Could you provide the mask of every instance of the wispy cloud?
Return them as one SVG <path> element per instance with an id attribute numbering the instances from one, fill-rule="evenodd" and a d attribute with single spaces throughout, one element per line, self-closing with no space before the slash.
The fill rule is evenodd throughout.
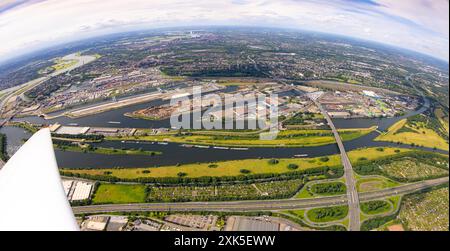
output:
<path id="1" fill-rule="evenodd" d="M 11 55 L 25 49 L 64 40 L 64 41 L 135 28 L 150 28 L 166 26 L 202 25 L 215 24 L 274 26 L 316 30 L 363 38 L 408 48 L 448 60 L 449 55 L 448 46 L 448 0 L 415 0 L 401 1 L 379 0 L 214 0 L 181 1 L 177 0 L 130 0 L 126 1 L 118 0 L 99 1 L 91 0 L 5 0 L 0 3 L 0 56 Z"/>
<path id="2" fill-rule="evenodd" d="M 44 0 L 2 0 L 4 1 L 0 2 L 0 14 L 7 11 L 12 10 L 21 6 L 28 5 L 36 3 L 46 1 Z"/>
<path id="3" fill-rule="evenodd" d="M 380 2 L 379 4 L 376 0 L 344 0 L 344 1 L 352 3 L 356 3 L 361 4 L 373 6 L 380 6 Z"/>

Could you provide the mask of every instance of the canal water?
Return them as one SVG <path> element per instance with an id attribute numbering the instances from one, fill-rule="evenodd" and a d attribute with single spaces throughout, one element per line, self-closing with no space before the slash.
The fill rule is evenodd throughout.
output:
<path id="1" fill-rule="evenodd" d="M 334 154 L 339 152 L 336 144 L 314 147 L 251 148 L 244 150 L 228 150 L 211 148 L 207 149 L 193 147 L 189 148 L 175 143 L 164 145 L 148 142 L 132 142 L 108 141 L 94 144 L 99 147 L 130 148 L 152 151 L 160 151 L 164 154 L 155 156 L 135 155 L 104 155 L 100 154 L 71 152 L 56 150 L 56 158 L 60 167 L 69 168 L 77 168 L 146 167 L 205 162 L 259 158 L 293 158 L 297 155 L 305 155 L 312 157 Z M 63 117 L 47 120 L 37 117 L 20 118 L 15 120 L 27 121 L 34 123 L 51 124 L 57 122 L 64 125 L 75 123 L 81 126 L 105 126 L 141 128 L 150 128 L 169 127 L 169 120 L 153 121 L 129 118 L 122 114 L 155 105 L 161 105 L 167 101 L 157 100 L 151 102 L 130 106 L 90 116 L 74 119 Z M 404 116 L 392 118 L 362 119 L 333 119 L 337 128 L 363 128 L 377 125 L 380 130 L 386 130 L 391 125 L 401 119 L 426 111 L 429 106 L 427 102 L 421 109 L 411 112 Z M 364 147 L 392 146 L 409 148 L 410 146 L 384 142 L 377 142 L 372 140 L 377 136 L 379 132 L 373 132 L 367 135 L 351 141 L 344 142 L 346 149 L 351 150 Z M 23 140 L 31 136 L 21 128 L 11 127 L 0 128 L 0 132 L 6 134 L 8 139 L 8 152 L 11 156 L 22 144 Z M 109 121 L 121 122 L 112 126 Z"/>
<path id="2" fill-rule="evenodd" d="M 28 139 L 31 135 L 32 134 L 22 128 L 16 127 L 3 127 L 1 128 L 0 129 L 0 133 L 5 134 L 7 138 L 7 149 L 6 149 L 8 156 L 12 156 L 20 147 L 23 143 L 24 140 Z"/>
<path id="3" fill-rule="evenodd" d="M 103 127 L 137 128 L 162 128 L 160 127 L 170 128 L 170 120 L 168 119 L 156 121 L 128 117 L 123 114 L 153 106 L 157 106 L 168 103 L 168 101 L 159 100 L 155 100 L 149 102 L 138 104 L 117 109 L 79 118 L 70 118 L 63 116 L 48 120 L 36 116 L 19 118 L 15 118 L 14 121 L 26 121 L 37 124 L 51 124 L 58 123 L 64 125 L 76 124 L 80 126 Z M 336 128 L 366 128 L 377 125 L 380 131 L 386 131 L 391 125 L 400 120 L 411 116 L 425 112 L 430 105 L 427 99 L 425 103 L 419 110 L 412 111 L 402 116 L 389 118 L 366 118 L 344 119 L 333 119 Z"/>
<path id="4" fill-rule="evenodd" d="M 167 101 L 159 100 L 155 100 L 153 101 L 134 105 L 100 113 L 94 115 L 77 118 L 71 118 L 63 116 L 48 120 L 36 116 L 20 118 L 15 118 L 14 121 L 26 121 L 37 124 L 51 124 L 58 123 L 62 125 L 76 124 L 80 126 L 101 127 L 110 127 L 133 128 L 154 128 L 169 127 L 170 123 L 169 119 L 158 121 L 141 119 L 137 119 L 125 116 L 124 113 L 131 112 L 153 106 L 157 106 L 168 103 Z"/>
<path id="5" fill-rule="evenodd" d="M 158 99 L 147 102 L 124 107 L 117 109 L 104 112 L 93 115 L 77 118 L 70 118 L 65 116 L 57 117 L 56 118 L 47 120 L 41 117 L 34 116 L 19 118 L 14 118 L 13 121 L 27 121 L 36 124 L 51 124 L 58 123 L 62 125 L 71 125 L 76 124 L 80 126 L 95 127 L 108 127 L 131 128 L 162 128 L 160 127 L 170 128 L 170 119 L 159 120 L 159 121 L 134 118 L 123 115 L 126 113 L 154 106 L 158 106 L 166 104 L 169 104 L 170 100 L 164 100 Z M 220 92 L 229 93 L 237 90 L 237 86 L 229 86 Z M 48 115 L 61 114 L 59 112 Z M 100 102 L 95 105 L 101 104 Z"/>

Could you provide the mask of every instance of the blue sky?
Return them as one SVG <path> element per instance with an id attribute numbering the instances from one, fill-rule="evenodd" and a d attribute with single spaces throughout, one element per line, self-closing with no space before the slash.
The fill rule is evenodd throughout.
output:
<path id="1" fill-rule="evenodd" d="M 13 57 L 21 53 L 51 45 L 110 33 L 138 29 L 194 25 L 234 25 L 283 27 L 312 30 L 349 36 L 385 43 L 421 52 L 448 61 L 449 57 L 449 0 L 213 0 L 182 1 L 178 0 L 31 0 L 0 0 L 0 60 Z"/>

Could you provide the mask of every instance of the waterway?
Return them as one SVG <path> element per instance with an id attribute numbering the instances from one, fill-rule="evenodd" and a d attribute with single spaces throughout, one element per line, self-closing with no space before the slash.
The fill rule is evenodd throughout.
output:
<path id="1" fill-rule="evenodd" d="M 63 116 L 47 120 L 41 117 L 34 116 L 19 118 L 15 118 L 14 121 L 26 121 L 37 124 L 50 124 L 59 123 L 62 125 L 76 124 L 80 126 L 103 127 L 139 128 L 153 128 L 170 127 L 169 119 L 158 121 L 132 118 L 124 115 L 125 113 L 147 108 L 151 106 L 156 106 L 168 103 L 167 102 L 159 99 L 148 102 L 129 106 L 96 114 L 94 115 L 77 118 L 71 118 Z M 112 124 L 109 122 L 115 122 Z"/>
<path id="2" fill-rule="evenodd" d="M 32 116 L 20 118 L 14 118 L 13 121 L 27 121 L 36 124 L 51 124 L 58 123 L 62 125 L 74 125 L 92 127 L 109 127 L 132 128 L 162 128 L 160 127 L 170 128 L 170 120 L 166 119 L 157 121 L 153 120 L 148 120 L 136 118 L 132 118 L 124 115 L 126 113 L 154 106 L 158 106 L 169 103 L 171 101 L 165 100 L 158 99 L 147 102 L 128 106 L 92 115 L 76 118 L 71 118 L 64 116 L 62 116 L 47 120 L 41 117 L 36 116 Z M 230 86 L 220 92 L 230 93 L 236 91 L 238 87 Z M 61 114 L 58 112 L 54 114 Z"/>
<path id="3" fill-rule="evenodd" d="M 4 127 L 0 128 L 0 133 L 5 134 L 7 137 L 7 149 L 6 149 L 8 156 L 12 156 L 20 147 L 23 143 L 23 139 L 24 140 L 28 139 L 31 135 L 32 134 L 22 128 L 16 127 Z"/>
<path id="4" fill-rule="evenodd" d="M 170 128 L 170 120 L 168 119 L 156 121 L 128 117 L 123 114 L 152 106 L 158 106 L 169 102 L 158 99 L 148 102 L 129 106 L 88 116 L 77 118 L 71 118 L 63 116 L 48 120 L 36 116 L 19 118 L 15 118 L 14 121 L 28 121 L 35 124 L 48 124 L 59 123 L 63 125 L 71 125 L 76 124 L 79 126 L 104 127 L 138 128 L 162 128 L 160 127 Z M 333 119 L 336 128 L 366 128 L 377 125 L 379 130 L 386 131 L 391 125 L 400 120 L 411 116 L 425 112 L 429 107 L 429 103 L 426 98 L 425 104 L 418 110 L 409 112 L 402 116 L 387 118 L 366 118 L 344 119 Z M 113 124 L 109 122 L 114 122 Z"/>

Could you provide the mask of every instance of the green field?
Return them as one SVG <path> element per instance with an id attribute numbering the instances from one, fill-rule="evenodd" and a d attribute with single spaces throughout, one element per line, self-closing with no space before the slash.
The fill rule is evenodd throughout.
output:
<path id="1" fill-rule="evenodd" d="M 438 119 L 444 130 L 448 135 L 449 133 L 449 119 L 448 115 L 444 112 L 442 108 L 436 108 L 434 112 L 435 115 Z"/>
<path id="2" fill-rule="evenodd" d="M 380 135 L 374 141 L 380 141 L 395 142 L 412 145 L 434 148 L 445 150 L 449 151 L 449 145 L 447 141 L 443 138 L 435 131 L 430 128 L 425 122 L 421 122 L 413 123 L 407 120 L 408 119 L 404 119 L 399 121 L 390 127 L 387 132 Z"/>
<path id="3" fill-rule="evenodd" d="M 307 210 L 303 210 L 302 209 L 298 210 L 292 210 L 284 211 L 278 215 L 282 217 L 286 218 L 291 221 L 295 222 L 309 229 L 313 230 L 313 229 L 317 230 L 332 231 L 346 231 L 346 228 L 343 226 L 347 226 L 347 218 L 345 218 L 341 221 L 334 223 L 328 224 L 325 222 L 317 224 L 313 222 L 312 222 L 304 215 Z"/>
<path id="4" fill-rule="evenodd" d="M 324 162 L 317 158 L 289 159 L 278 159 L 278 164 L 269 164 L 270 159 L 255 159 L 228 161 L 211 163 L 190 164 L 149 168 L 99 169 L 65 169 L 64 173 L 99 175 L 103 175 L 105 171 L 111 172 L 111 176 L 121 178 L 154 177 L 178 177 L 181 172 L 186 177 L 191 177 L 191 178 L 208 176 L 212 177 L 233 176 L 243 175 L 242 170 L 244 169 L 249 171 L 247 174 L 278 173 L 287 173 L 316 167 L 333 166 L 340 166 L 340 159 L 338 155 L 329 156 L 329 161 Z M 294 170 L 288 168 L 288 164 L 294 164 L 299 167 Z"/>
<path id="5" fill-rule="evenodd" d="M 307 211 L 306 214 L 309 220 L 316 223 L 320 223 L 336 221 L 344 219 L 347 216 L 348 212 L 348 206 L 335 206 L 333 207 L 315 208 Z"/>
<path id="6" fill-rule="evenodd" d="M 302 147 L 326 145 L 335 143 L 334 137 L 330 130 L 285 130 L 279 132 L 276 139 L 272 140 L 260 140 L 259 136 L 259 132 L 213 131 L 193 131 L 178 133 L 180 132 L 173 132 L 155 135 L 126 137 L 108 137 L 107 140 L 124 140 L 157 141 L 173 142 L 177 143 L 186 144 L 217 146 L 244 147 Z M 368 134 L 376 129 L 375 126 L 370 128 L 356 129 L 340 129 L 342 140 L 351 140 Z"/>
<path id="7" fill-rule="evenodd" d="M 145 185 L 134 185 L 112 184 L 100 184 L 98 188 L 93 197 L 92 202 L 94 204 L 98 204 L 121 203 L 140 203 L 145 202 L 146 196 Z"/>
<path id="8" fill-rule="evenodd" d="M 67 60 L 62 58 L 58 58 L 54 60 L 53 61 L 53 65 L 46 68 L 42 69 L 37 72 L 40 74 L 48 74 L 57 71 L 59 71 L 67 69 L 77 64 L 78 62 L 78 60 L 74 59 Z"/>
<path id="9" fill-rule="evenodd" d="M 371 177 L 357 176 L 357 180 L 356 185 L 358 193 L 359 192 L 368 192 L 386 189 L 387 188 L 395 187 L 401 184 L 401 183 L 394 181 L 384 177 Z"/>
<path id="10" fill-rule="evenodd" d="M 377 230 L 382 231 L 389 230 L 385 227 L 393 225 L 397 225 L 398 230 L 398 221 L 396 218 L 398 214 L 402 200 L 402 196 L 393 196 L 382 200 L 390 204 L 391 209 L 386 211 L 375 214 L 368 214 L 361 212 L 361 223 L 362 222 L 361 226 L 361 230 L 366 231 L 373 230 Z M 366 208 L 366 213 L 370 213 L 371 210 Z M 377 211 L 377 207 L 373 207 L 373 211 Z M 383 205 L 378 209 L 382 212 Z M 402 227 L 400 223 L 400 230 Z M 361 207 L 361 211 L 364 210 Z"/>
<path id="11" fill-rule="evenodd" d="M 78 63 L 78 60 L 73 59 L 71 60 L 57 59 L 56 61 L 55 59 L 55 64 L 52 66 L 51 67 L 56 71 L 64 70 L 69 68 L 73 66 Z"/>
<path id="12" fill-rule="evenodd" d="M 317 195 L 314 195 L 311 191 L 310 193 L 309 188 L 307 185 L 303 187 L 299 192 L 299 193 L 296 194 L 295 198 L 312 198 L 316 196 Z"/>
<path id="13" fill-rule="evenodd" d="M 324 119 L 323 115 L 320 113 L 307 113 L 299 112 L 289 117 L 281 116 L 280 115 L 279 119 L 285 128 L 290 129 L 295 129 L 306 128 L 310 126 L 314 127 L 315 126 L 308 123 L 306 122 L 308 121 L 315 121 L 315 123 L 319 123 L 323 121 Z"/>
<path id="14" fill-rule="evenodd" d="M 362 160 L 373 160 L 394 156 L 400 153 L 406 153 L 414 151 L 410 149 L 409 149 L 390 147 L 373 147 L 371 148 L 363 148 L 355 150 L 348 152 L 348 157 L 349 157 L 352 164 L 354 164 Z"/>
<path id="15" fill-rule="evenodd" d="M 21 122 L 11 121 L 7 123 L 9 124 L 7 125 L 12 126 L 22 128 L 29 132 L 33 133 L 33 134 L 39 130 L 40 129 L 31 124 L 26 122 Z"/>
<path id="16" fill-rule="evenodd" d="M 305 210 L 288 210 L 290 211 L 286 211 L 286 213 L 290 214 L 300 219 L 304 220 L 305 218 Z"/>
<path id="17" fill-rule="evenodd" d="M 101 184 L 94 194 L 93 204 L 103 204 L 110 203 L 114 204 L 125 203 L 154 202 L 173 202 L 196 201 L 219 201 L 236 200 L 288 198 L 295 194 L 303 184 L 303 180 L 297 179 L 296 180 L 274 181 L 249 184 L 237 184 L 210 186 L 164 186 L 148 185 L 148 186 L 136 184 L 131 185 L 115 184 Z"/>
<path id="18" fill-rule="evenodd" d="M 329 196 L 342 194 L 346 193 L 346 187 L 344 183 L 340 182 L 328 182 L 326 183 L 322 183 L 314 184 L 310 186 L 310 191 L 315 194 L 323 196 Z"/>
<path id="19" fill-rule="evenodd" d="M 346 187 L 344 183 L 340 182 L 321 182 L 317 183 L 311 184 L 306 184 L 296 196 L 296 198 L 310 198 L 320 196 L 331 196 L 335 195 L 344 194 L 346 191 Z"/>
<path id="20" fill-rule="evenodd" d="M 393 205 L 393 211 L 397 211 L 399 208 L 402 201 L 402 196 L 398 195 L 399 196 L 393 196 L 386 199 Z"/>
<path id="21" fill-rule="evenodd" d="M 374 201 L 364 202 L 360 204 L 361 210 L 362 212 L 366 214 L 371 215 L 386 213 L 392 210 L 392 206 L 389 202 L 381 200 L 376 200 Z"/>
<path id="22" fill-rule="evenodd" d="M 309 168 L 340 166 L 341 164 L 339 155 L 332 155 L 325 159 L 323 157 L 309 158 L 300 158 L 278 159 L 278 164 L 270 164 L 268 159 L 253 159 L 226 161 L 213 163 L 183 164 L 171 166 L 140 168 L 119 168 L 97 169 L 63 169 L 62 172 L 65 175 L 104 175 L 104 171 L 109 172 L 111 177 L 116 177 L 122 179 L 131 179 L 151 177 L 155 178 L 168 177 L 179 177 L 180 172 L 186 177 L 194 178 L 199 177 L 212 177 L 235 176 L 244 175 L 241 171 L 243 169 L 250 171 L 246 174 L 262 174 L 273 173 L 277 174 L 293 172 L 301 170 L 311 169 Z M 407 152 L 412 151 L 408 149 L 386 148 L 381 152 L 373 148 L 365 148 L 356 150 L 349 151 L 349 157 L 352 162 L 356 162 L 361 156 L 365 156 L 369 160 L 395 155 L 401 152 Z M 288 164 L 294 164 L 298 166 L 297 170 L 288 168 Z"/>
<path id="23" fill-rule="evenodd" d="M 136 149 L 118 149 L 114 148 L 94 147 L 90 147 L 85 144 L 84 146 L 72 145 L 62 145 L 54 144 L 55 148 L 64 151 L 79 152 L 92 153 L 110 155 L 150 155 L 150 156 L 163 154 L 161 153 L 163 152 L 152 151 L 148 151 Z"/>

